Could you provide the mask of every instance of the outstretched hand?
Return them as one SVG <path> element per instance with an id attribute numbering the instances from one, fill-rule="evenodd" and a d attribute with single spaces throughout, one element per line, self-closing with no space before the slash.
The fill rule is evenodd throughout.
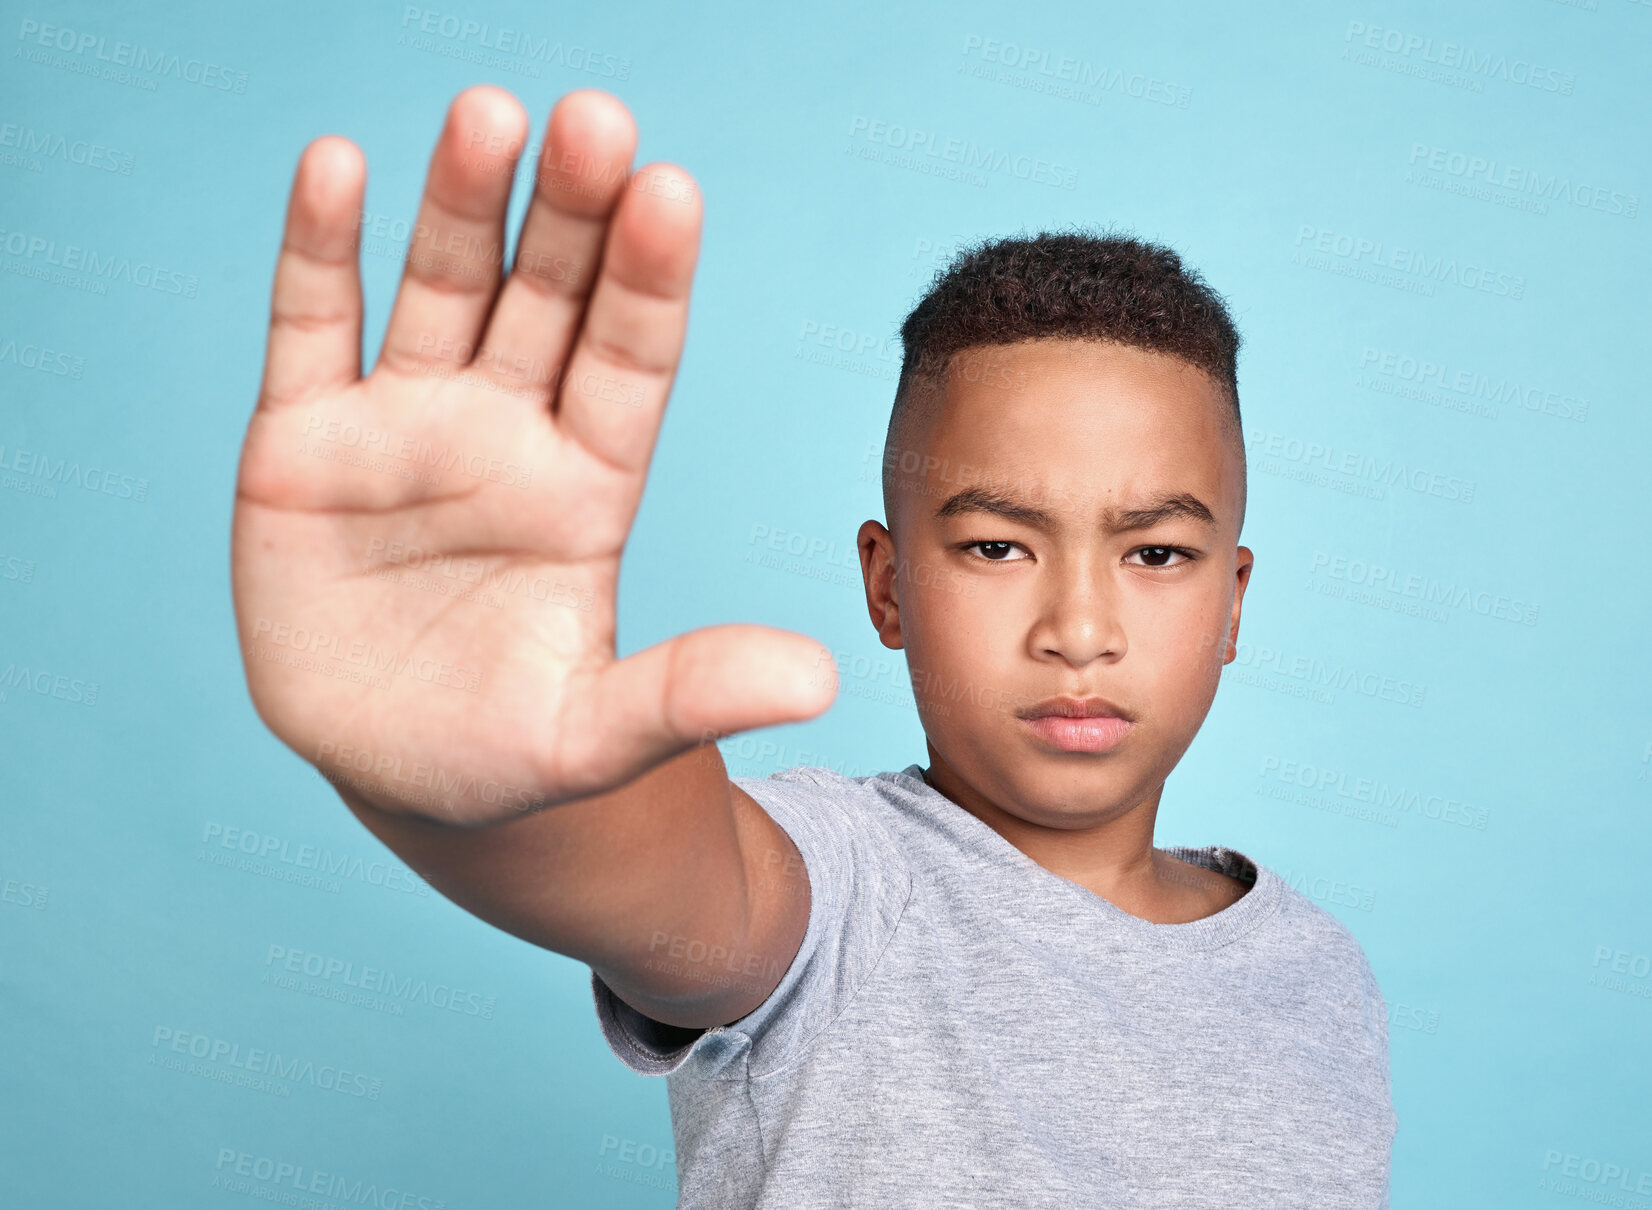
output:
<path id="1" fill-rule="evenodd" d="M 307 146 L 295 174 L 274 284 L 265 372 L 240 459 L 231 548 L 234 600 L 249 690 L 262 720 L 288 745 L 370 806 L 472 826 L 614 789 L 711 736 L 814 717 L 835 695 L 835 671 L 828 651 L 801 634 L 753 625 L 709 626 L 615 660 L 615 598 L 619 568 L 683 345 L 703 207 L 692 177 L 668 163 L 630 172 L 637 130 L 623 103 L 594 89 L 567 94 L 553 109 L 512 270 L 503 275 L 504 213 L 530 122 L 510 93 L 483 85 L 456 97 L 437 143 L 380 356 L 370 374 L 361 375 L 362 297 L 357 257 L 366 163 L 354 143 L 329 135 Z"/>

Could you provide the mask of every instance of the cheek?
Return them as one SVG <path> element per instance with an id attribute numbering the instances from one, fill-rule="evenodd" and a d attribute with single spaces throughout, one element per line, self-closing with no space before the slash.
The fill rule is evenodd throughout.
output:
<path id="1" fill-rule="evenodd" d="M 1131 647 L 1144 655 L 1151 654 L 1150 665 L 1159 669 L 1165 683 L 1200 684 L 1220 676 L 1229 626 L 1229 612 L 1208 602 L 1182 602 L 1161 602 L 1160 607 L 1145 611 L 1132 629 Z"/>
<path id="2" fill-rule="evenodd" d="M 1013 666 L 1018 655 L 1024 655 L 1027 622 L 1016 603 L 1005 594 L 983 591 L 979 582 L 968 576 L 956 575 L 916 589 L 914 598 L 917 609 L 916 640 L 935 665 L 945 664 L 961 671 L 974 670 L 978 677 L 992 677 L 995 670 Z"/>
<path id="3" fill-rule="evenodd" d="M 902 601 L 902 636 L 915 687 L 922 697 L 951 701 L 955 721 L 960 706 L 998 700 L 1013 690 L 1018 659 L 1024 656 L 1025 621 L 1012 617 L 1004 600 L 987 596 L 968 577 L 960 576 L 911 588 Z"/>
<path id="4" fill-rule="evenodd" d="M 928 609 L 945 608 L 949 601 L 972 601 L 979 597 L 979 587 L 976 578 L 965 574 L 962 569 L 938 555 L 927 555 L 908 562 L 903 566 L 900 584 L 905 599 L 909 597 L 920 601 Z"/>

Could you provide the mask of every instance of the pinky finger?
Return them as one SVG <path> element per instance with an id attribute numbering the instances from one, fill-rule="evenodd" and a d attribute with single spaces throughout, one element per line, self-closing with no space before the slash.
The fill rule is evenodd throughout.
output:
<path id="1" fill-rule="evenodd" d="M 283 240 L 275 272 L 265 369 L 258 405 L 262 408 L 280 407 L 327 388 L 347 384 L 360 378 L 363 309 L 356 234 L 365 185 L 365 161 L 358 147 L 340 136 L 324 136 L 313 141 L 301 155 L 291 191 Z"/>

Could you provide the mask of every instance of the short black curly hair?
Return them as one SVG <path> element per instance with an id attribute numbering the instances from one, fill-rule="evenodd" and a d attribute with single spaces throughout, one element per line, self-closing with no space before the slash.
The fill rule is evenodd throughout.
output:
<path id="1" fill-rule="evenodd" d="M 1241 527 L 1243 520 L 1245 457 L 1237 382 L 1237 360 L 1241 338 L 1223 299 L 1172 248 L 1119 234 L 1077 230 L 984 240 L 961 250 L 937 276 L 902 324 L 903 361 L 886 438 L 883 485 L 886 520 L 893 524 L 897 469 L 919 399 L 936 399 L 953 354 L 965 349 L 1053 337 L 1107 341 L 1175 356 L 1205 372 L 1221 387 L 1230 405 L 1228 435 L 1238 452 L 1241 480 Z"/>

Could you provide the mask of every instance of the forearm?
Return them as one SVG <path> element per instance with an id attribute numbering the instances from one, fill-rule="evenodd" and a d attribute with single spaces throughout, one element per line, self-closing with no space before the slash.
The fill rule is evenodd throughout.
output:
<path id="1" fill-rule="evenodd" d="M 736 797 L 720 753 L 710 743 L 663 763 L 615 792 L 570 802 L 485 828 L 457 827 L 422 817 L 393 814 L 367 804 L 346 784 L 334 783 L 345 803 L 369 830 L 448 899 L 506 932 L 591 965 L 624 997 L 662 1020 L 678 1015 L 683 1025 L 739 1017 L 768 988 L 736 988 L 713 978 L 709 955 L 761 952 L 784 968 L 797 945 L 767 916 L 754 930 L 747 855 L 788 839 L 743 795 Z"/>

